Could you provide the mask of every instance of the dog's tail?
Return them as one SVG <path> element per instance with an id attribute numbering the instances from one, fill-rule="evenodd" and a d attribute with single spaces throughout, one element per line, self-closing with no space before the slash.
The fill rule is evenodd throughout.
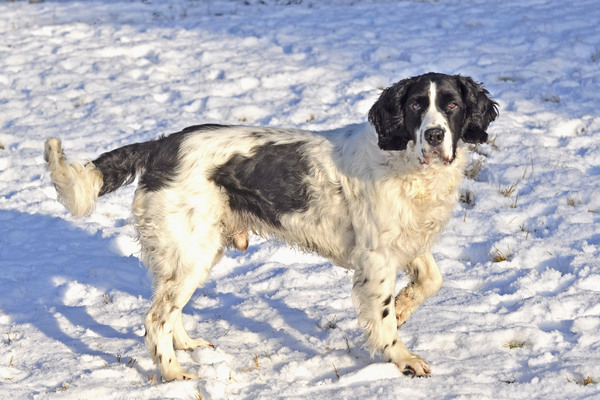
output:
<path id="1" fill-rule="evenodd" d="M 69 162 L 64 155 L 60 140 L 56 138 L 48 138 L 45 143 L 44 157 L 52 181 L 56 189 L 58 201 L 66 207 L 73 216 L 82 217 L 90 214 L 93 210 L 98 197 L 111 192 L 131 182 L 146 168 L 151 153 L 158 142 L 153 141 L 128 145 L 103 154 L 91 162 Z"/>

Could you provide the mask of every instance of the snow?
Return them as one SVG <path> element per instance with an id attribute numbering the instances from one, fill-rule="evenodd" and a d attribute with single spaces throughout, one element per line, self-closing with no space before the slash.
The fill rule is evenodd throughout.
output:
<path id="1" fill-rule="evenodd" d="M 295 398 L 580 399 L 600 398 L 600 117 L 598 113 L 600 78 L 600 7 L 596 0 L 464 1 L 277 1 L 176 0 L 168 2 L 117 0 L 87 1 L 0 2 L 0 359 L 0 398 L 65 399 Z M 367 354 L 350 299 L 351 275 L 322 259 L 254 236 L 246 254 L 230 251 L 185 309 L 184 324 L 191 334 L 211 341 L 217 347 L 177 353 L 184 367 L 201 375 L 201 381 L 161 383 L 143 340 L 143 316 L 150 306 L 151 279 L 139 261 L 129 212 L 134 186 L 127 187 L 101 199 L 93 216 L 76 221 L 58 204 L 43 165 L 42 142 L 48 136 L 60 136 L 69 155 L 87 160 L 107 150 L 205 122 L 257 124 L 325 130 L 362 121 L 381 89 L 400 79 L 432 70 L 471 76 L 482 82 L 500 103 L 500 117 L 489 130 L 493 140 L 472 152 L 470 177 L 460 187 L 463 199 L 433 252 L 446 280 L 440 292 L 424 304 L 399 331 L 409 347 L 431 363 L 433 374 L 427 379 L 408 379 L 394 366 Z"/>

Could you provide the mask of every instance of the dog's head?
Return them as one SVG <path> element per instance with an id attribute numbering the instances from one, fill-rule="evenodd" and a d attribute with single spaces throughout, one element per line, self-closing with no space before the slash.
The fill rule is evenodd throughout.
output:
<path id="1" fill-rule="evenodd" d="M 420 163 L 442 162 L 449 165 L 454 159 L 459 138 L 468 143 L 484 143 L 488 140 L 487 126 L 498 117 L 497 103 L 490 98 L 488 91 L 468 77 L 431 73 L 403 80 L 384 90 L 380 97 L 369 112 L 369 120 L 374 126 L 378 136 L 378 145 L 383 150 L 405 150 L 409 142 L 413 140 Z"/>

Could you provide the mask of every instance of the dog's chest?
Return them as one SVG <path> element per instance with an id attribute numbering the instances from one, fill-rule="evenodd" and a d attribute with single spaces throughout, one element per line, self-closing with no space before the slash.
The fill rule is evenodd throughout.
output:
<path id="1" fill-rule="evenodd" d="M 377 196 L 380 200 L 375 205 L 375 213 L 379 227 L 379 244 L 406 254 L 409 258 L 418 256 L 430 248 L 450 218 L 457 198 L 457 191 L 461 173 L 453 168 L 436 170 L 428 170 L 390 180 L 377 188 Z"/>

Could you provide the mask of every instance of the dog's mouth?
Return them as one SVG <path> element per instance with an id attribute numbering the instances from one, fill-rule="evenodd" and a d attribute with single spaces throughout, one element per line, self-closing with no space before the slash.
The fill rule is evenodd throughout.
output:
<path id="1" fill-rule="evenodd" d="M 445 155 L 439 150 L 434 148 L 429 151 L 428 152 L 424 151 L 419 159 L 420 163 L 425 166 L 436 165 L 434 164 L 448 166 L 454 161 L 454 157 L 450 155 Z"/>

